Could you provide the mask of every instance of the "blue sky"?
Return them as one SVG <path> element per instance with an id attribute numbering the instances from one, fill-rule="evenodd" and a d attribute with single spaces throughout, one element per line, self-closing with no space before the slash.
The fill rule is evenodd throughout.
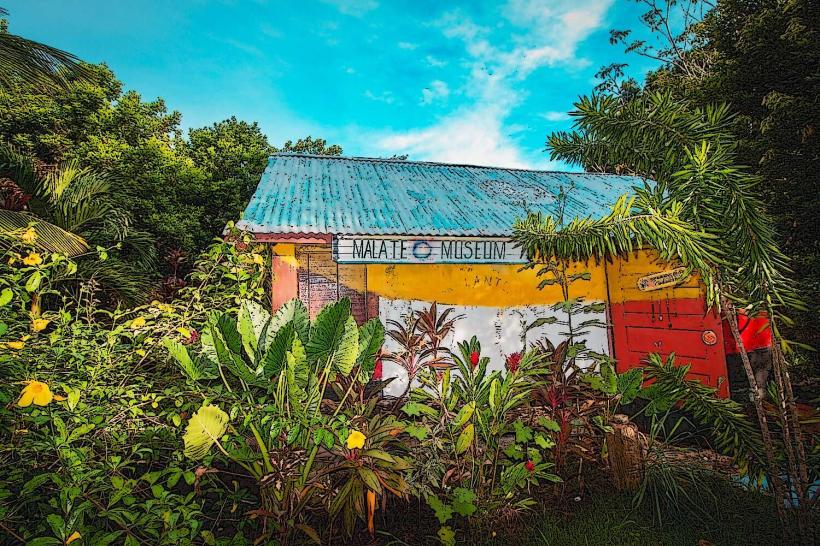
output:
<path id="1" fill-rule="evenodd" d="M 578 95 L 588 93 L 595 83 L 594 74 L 601 65 L 624 58 L 620 48 L 608 45 L 609 28 L 636 27 L 640 10 L 629 0 L 514 0 L 494 2 L 458 2 L 365 0 L 174 2 L 0 0 L 10 12 L 10 31 L 71 51 L 91 63 L 105 61 L 127 88 L 138 90 L 147 99 L 163 97 L 170 108 L 182 112 L 184 128 L 203 126 L 231 116 L 258 122 L 274 144 L 311 134 L 342 145 L 346 155 L 381 156 L 405 153 L 412 159 L 515 167 L 567 169 L 565 165 L 550 162 L 543 150 L 546 134 L 572 125 L 566 114 Z M 638 76 L 650 67 L 631 56 L 633 74 Z"/>

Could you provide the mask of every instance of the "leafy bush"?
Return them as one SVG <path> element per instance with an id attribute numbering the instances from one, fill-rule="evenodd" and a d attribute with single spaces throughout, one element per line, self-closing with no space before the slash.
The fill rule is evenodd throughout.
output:
<path id="1" fill-rule="evenodd" d="M 577 470 L 567 461 L 578 457 L 601 464 L 602 438 L 612 412 L 637 394 L 642 377 L 639 372 L 616 376 L 608 359 L 587 349 L 582 336 L 586 323 L 573 330 L 572 315 L 589 307 L 579 300 L 567 300 L 554 308 L 572 335 L 557 345 L 542 339 L 507 357 L 504 372 L 492 371 L 475 336 L 451 352 L 444 343 L 459 318 L 435 305 L 391 326 L 388 336 L 400 345 L 392 354 L 382 348 L 386 333 L 378 319 L 357 326 L 348 299 L 329 305 L 312 320 L 302 302 L 291 301 L 272 314 L 266 309 L 269 265 L 264 251 L 239 232 L 213 243 L 174 300 L 128 309 L 100 310 L 93 282 L 67 292 L 60 280 L 73 275 L 75 264 L 63 256 L 38 250 L 18 232 L 6 239 L 0 267 L 0 417 L 0 463 L 10 470 L 0 487 L 0 525 L 9 534 L 32 544 L 64 544 L 80 539 L 92 544 L 241 544 L 256 541 L 327 541 L 365 529 L 375 536 L 376 511 L 391 505 L 400 510 L 411 497 L 424 502 L 440 525 L 437 539 L 446 545 L 499 516 L 531 509 L 534 498 L 561 492 Z M 387 382 L 373 378 L 377 358 L 399 362 L 413 379 L 405 392 L 393 400 L 381 393 Z"/>

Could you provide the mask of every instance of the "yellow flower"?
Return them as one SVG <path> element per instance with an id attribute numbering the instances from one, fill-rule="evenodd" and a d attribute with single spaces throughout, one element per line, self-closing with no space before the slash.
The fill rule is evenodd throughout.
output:
<path id="1" fill-rule="evenodd" d="M 363 448 L 366 440 L 366 436 L 362 433 L 358 431 L 352 430 L 349 435 L 346 442 L 346 446 L 348 449 Z"/>
<path id="2" fill-rule="evenodd" d="M 174 311 L 174 306 L 170 304 L 160 302 L 157 300 L 151 301 L 151 306 L 156 308 L 162 312 L 166 313 L 170 313 Z"/>
<path id="3" fill-rule="evenodd" d="M 133 329 L 138 329 L 144 327 L 146 323 L 146 319 L 145 318 L 140 316 L 135 318 L 131 321 L 130 327 Z"/>
<path id="4" fill-rule="evenodd" d="M 28 381 L 26 385 L 21 392 L 21 395 L 17 403 L 19 407 L 28 407 L 33 403 L 39 406 L 45 406 L 52 402 L 53 396 L 47 384 L 37 381 Z"/>
<path id="5" fill-rule="evenodd" d="M 28 266 L 35 266 L 41 264 L 43 260 L 39 254 L 35 252 L 31 252 L 23 259 L 23 263 Z"/>
<path id="6" fill-rule="evenodd" d="M 29 227 L 21 236 L 22 241 L 27 244 L 32 244 L 35 240 L 37 238 L 37 234 L 33 227 Z"/>
<path id="7" fill-rule="evenodd" d="M 32 322 L 31 327 L 34 332 L 38 332 L 42 331 L 47 327 L 51 320 L 38 318 L 39 319 L 33 319 Z"/>
<path id="8" fill-rule="evenodd" d="M 255 253 L 252 254 L 253 263 L 259 265 L 263 265 L 264 261 L 263 257 L 259 254 Z"/>
<path id="9" fill-rule="evenodd" d="M 11 349 L 18 350 L 22 350 L 25 346 L 25 342 L 23 341 L 10 341 L 5 344 L 5 346 Z"/>
<path id="10" fill-rule="evenodd" d="M 65 544 L 67 545 L 74 541 L 79 539 L 83 537 L 82 536 L 79 532 L 75 531 L 66 539 Z"/>

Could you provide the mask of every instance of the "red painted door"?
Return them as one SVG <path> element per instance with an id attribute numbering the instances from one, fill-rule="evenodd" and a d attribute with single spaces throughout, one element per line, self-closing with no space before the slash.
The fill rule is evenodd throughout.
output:
<path id="1" fill-rule="evenodd" d="M 675 266 L 659 263 L 652 254 L 643 251 L 607 265 L 607 278 L 610 302 L 609 310 L 611 325 L 611 348 L 619 373 L 641 365 L 648 353 L 658 353 L 665 358 L 674 351 L 677 364 L 691 364 L 689 376 L 717 389 L 721 396 L 727 397 L 729 393 L 721 321 L 716 312 L 706 308 L 703 288 L 696 275 L 669 287 L 663 285 L 673 283 Z"/>

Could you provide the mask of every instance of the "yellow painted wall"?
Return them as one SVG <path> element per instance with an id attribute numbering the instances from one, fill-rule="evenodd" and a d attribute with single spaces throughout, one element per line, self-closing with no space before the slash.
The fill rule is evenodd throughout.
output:
<path id="1" fill-rule="evenodd" d="M 520 271 L 521 265 L 493 264 L 370 264 L 366 265 L 340 265 L 339 278 L 341 282 L 355 285 L 348 288 L 363 290 L 360 281 L 363 277 L 355 273 L 366 268 L 367 290 L 381 297 L 400 300 L 436 301 L 443 304 L 488 306 L 499 307 L 552 304 L 563 299 L 559 287 L 553 284 L 539 291 L 538 286 L 544 277 L 538 278 L 535 270 Z M 604 266 L 593 261 L 575 264 L 571 269 L 571 273 L 586 271 L 591 275 L 590 281 L 578 281 L 571 286 L 570 297 L 582 297 L 589 301 L 608 301 L 605 268 L 608 268 L 610 293 L 613 303 L 669 297 L 679 298 L 698 297 L 703 289 L 696 274 L 675 288 L 674 297 L 671 288 L 649 292 L 637 290 L 637 280 L 645 275 L 670 269 L 677 265 L 660 262 L 653 251 L 638 251 Z M 307 265 L 296 260 L 298 255 L 306 253 L 326 255 L 330 253 L 330 245 L 309 245 L 275 244 L 274 251 L 277 255 L 286 257 L 301 267 Z"/>
<path id="2" fill-rule="evenodd" d="M 641 277 L 651 274 L 669 270 L 681 265 L 662 262 L 654 251 L 641 250 L 622 257 L 616 258 L 608 267 L 611 303 L 615 304 L 627 301 L 642 301 L 668 299 L 698 298 L 704 289 L 697 274 L 692 274 L 683 282 L 673 287 L 650 291 L 642 291 L 638 289 L 638 281 Z"/>
<path id="3" fill-rule="evenodd" d="M 415 299 L 453 305 L 468 305 L 506 307 L 525 305 L 552 304 L 562 300 L 561 288 L 557 285 L 547 286 L 540 291 L 537 286 L 545 277 L 537 278 L 535 270 L 520 271 L 521 265 L 492 264 L 479 265 L 437 264 L 424 265 L 404 264 L 398 265 L 370 264 L 367 268 L 367 282 L 368 290 L 382 297 L 394 299 Z M 571 297 L 583 297 L 587 300 L 606 301 L 605 276 L 603 266 L 590 263 L 573 266 L 573 272 L 588 271 L 592 280 L 575 282 L 571 287 Z"/>

